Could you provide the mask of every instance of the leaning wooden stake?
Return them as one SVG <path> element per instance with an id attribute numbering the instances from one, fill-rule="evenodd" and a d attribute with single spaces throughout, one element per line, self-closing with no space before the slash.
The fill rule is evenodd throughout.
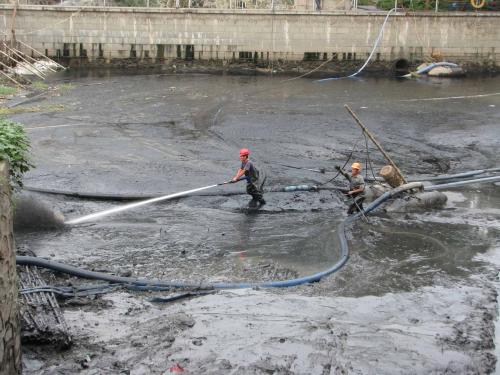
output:
<path id="1" fill-rule="evenodd" d="M 26 59 L 29 59 L 32 63 L 36 63 L 37 61 L 37 60 L 27 54 L 26 54 L 19 50 L 13 47 L 9 47 L 5 45 L 8 49 L 16 52 L 21 55 L 24 55 Z M 56 70 L 52 68 L 48 65 L 46 65 L 46 67 L 47 69 L 52 71 L 53 72 L 57 72 Z"/>
<path id="2" fill-rule="evenodd" d="M 17 40 L 17 42 L 33 51 L 51 61 L 61 68 L 63 69 L 67 69 L 64 66 L 58 63 L 44 54 L 35 49 L 34 48 L 19 40 Z"/>
<path id="3" fill-rule="evenodd" d="M 359 126 L 361 127 L 363 131 L 370 139 L 380 151 L 385 158 L 386 158 L 389 163 L 396 171 L 404 183 L 408 183 L 404 177 L 399 169 L 390 157 L 374 137 L 369 131 L 361 122 L 354 112 L 352 111 L 348 105 L 343 105 L 346 109 L 351 115 Z"/>
<path id="4" fill-rule="evenodd" d="M 6 48 L 15 55 L 28 65 L 39 73 L 43 76 L 44 76 L 44 72 L 43 72 L 40 70 L 33 64 L 25 58 L 22 55 L 15 51 L 15 49 L 9 48 L 9 47 L 5 45 Z"/>
<path id="5" fill-rule="evenodd" d="M 43 80 L 46 78 L 42 75 L 38 73 L 33 69 L 31 69 L 31 64 L 27 65 L 26 64 L 27 69 L 31 71 L 32 73 L 36 75 Z M 0 53 L 17 64 L 19 63 L 19 61 L 15 59 L 11 56 L 0 50 Z"/>
<path id="6" fill-rule="evenodd" d="M 27 86 L 23 85 L 14 79 L 4 72 L 5 71 L 0 70 L 0 73 L 15 84 L 19 86 L 24 89 L 26 89 L 26 87 Z M 1 62 L 0 61 L 0 65 L 6 68 L 7 69 L 11 69 L 8 66 Z"/>

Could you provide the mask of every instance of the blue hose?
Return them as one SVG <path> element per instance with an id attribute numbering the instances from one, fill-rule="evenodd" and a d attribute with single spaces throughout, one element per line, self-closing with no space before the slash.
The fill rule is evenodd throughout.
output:
<path id="1" fill-rule="evenodd" d="M 375 209 L 388 199 L 406 190 L 417 188 L 422 188 L 422 183 L 415 182 L 404 185 L 385 193 L 367 206 L 364 212 L 359 212 L 353 215 L 349 216 L 339 224 L 337 232 L 340 245 L 340 256 L 339 260 L 326 270 L 304 277 L 280 281 L 259 282 L 203 283 L 198 284 L 155 280 L 140 279 L 110 275 L 103 273 L 86 270 L 57 262 L 36 257 L 26 256 L 16 256 L 16 263 L 19 265 L 28 265 L 41 267 L 83 278 L 107 281 L 111 283 L 118 283 L 136 287 L 142 290 L 157 290 L 161 288 L 204 289 L 235 289 L 259 287 L 266 288 L 273 288 L 290 287 L 319 281 L 324 277 L 333 274 L 342 268 L 347 262 L 349 255 L 348 241 L 345 233 L 347 224 L 352 223 L 361 216 L 370 212 Z"/>
<path id="2" fill-rule="evenodd" d="M 458 65 L 454 63 L 444 62 L 439 62 L 437 63 L 433 63 L 422 68 L 415 72 L 417 74 L 423 74 L 428 72 L 434 68 L 436 67 L 443 66 L 454 67 L 458 67 Z"/>
<path id="3" fill-rule="evenodd" d="M 461 181 L 438 185 L 424 186 L 422 182 L 413 182 L 403 185 L 383 194 L 371 203 L 362 211 L 348 217 L 338 225 L 337 231 L 340 247 L 340 259 L 326 270 L 304 277 L 280 281 L 258 282 L 211 283 L 199 284 L 140 279 L 110 275 L 103 273 L 91 271 L 36 257 L 26 256 L 16 256 L 17 265 L 28 265 L 41 267 L 83 278 L 107 281 L 114 284 L 123 284 L 130 289 L 147 290 L 161 290 L 167 288 L 212 289 L 232 289 L 257 287 L 270 288 L 289 287 L 319 281 L 324 277 L 333 274 L 342 268 L 347 262 L 349 255 L 348 241 L 345 233 L 347 224 L 352 223 L 361 216 L 369 213 L 374 210 L 387 200 L 405 191 L 413 189 L 438 190 L 475 183 L 495 182 L 500 181 L 500 175 Z M 478 175 L 488 172 L 497 172 L 499 167 L 483 170 L 474 171 L 438 178 L 443 180 Z M 53 289 L 62 294 L 71 292 L 65 290 Z M 37 292 L 34 290 L 25 292 Z M 298 187 L 294 186 L 292 191 Z"/>

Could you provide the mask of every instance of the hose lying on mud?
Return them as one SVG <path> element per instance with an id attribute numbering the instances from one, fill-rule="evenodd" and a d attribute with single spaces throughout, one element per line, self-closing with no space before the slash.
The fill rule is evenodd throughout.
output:
<path id="1" fill-rule="evenodd" d="M 443 184 L 439 184 L 435 185 L 425 186 L 425 190 L 428 191 L 439 190 L 443 190 L 455 187 L 463 186 L 465 185 L 477 183 L 486 183 L 490 182 L 492 183 L 496 182 L 500 182 L 500 176 L 495 176 L 487 177 L 475 179 L 469 179 L 458 181 Z"/>
<path id="2" fill-rule="evenodd" d="M 138 279 L 130 277 L 123 277 L 82 269 L 57 262 L 30 256 L 16 256 L 17 265 L 28 265 L 41 267 L 83 278 L 106 281 L 112 284 L 122 284 L 130 288 L 157 291 L 177 288 L 188 289 L 231 289 L 260 287 L 265 288 L 288 287 L 320 281 L 324 277 L 333 274 L 342 268 L 348 260 L 349 250 L 346 234 L 346 226 L 351 223 L 374 210 L 387 200 L 405 191 L 414 189 L 423 190 L 437 190 L 469 184 L 492 182 L 500 181 L 500 176 L 495 176 L 469 180 L 464 180 L 445 184 L 426 186 L 421 182 L 412 182 L 398 187 L 383 194 L 364 208 L 364 210 L 348 217 L 340 223 L 337 229 L 340 251 L 340 256 L 337 262 L 327 269 L 318 273 L 304 277 L 280 281 L 258 282 L 204 283 L 191 283 Z"/>
<path id="3" fill-rule="evenodd" d="M 26 186 L 22 189 L 29 191 L 40 193 L 55 195 L 61 195 L 69 197 L 93 200 L 118 201 L 131 201 L 156 198 L 164 193 L 159 193 L 154 195 L 148 194 L 125 194 L 81 192 L 56 189 L 51 189 Z M 431 177 L 407 179 L 410 182 L 434 182 L 450 180 L 463 179 L 488 173 L 495 174 L 500 172 L 500 166 L 495 168 L 483 169 L 470 171 L 449 175 L 443 175 Z M 303 184 L 283 187 L 274 187 L 266 190 L 265 192 L 282 192 L 305 191 L 334 190 L 341 190 L 341 187 L 326 188 L 315 185 L 308 185 Z M 191 194 L 191 196 L 230 196 L 247 195 L 242 191 L 230 191 L 228 192 L 214 192 Z M 383 182 L 382 178 L 371 179 L 367 177 L 366 181 L 378 181 Z"/>
<path id="4" fill-rule="evenodd" d="M 140 287 L 129 284 L 96 284 L 94 285 L 70 286 L 41 286 L 21 289 L 20 294 L 23 295 L 44 292 L 49 293 L 53 293 L 63 298 L 77 298 L 94 296 L 104 294 L 122 289 L 126 289 L 136 291 L 155 291 L 160 292 L 172 290 L 172 288 L 163 288 L 159 287 L 155 288 L 150 288 L 146 290 Z M 156 296 L 149 299 L 150 302 L 170 302 L 185 298 L 209 294 L 213 293 L 214 289 L 210 289 L 208 290 L 190 290 L 185 292 L 164 297 L 160 296 Z"/>
<path id="5" fill-rule="evenodd" d="M 152 195 L 150 194 L 139 195 L 135 194 L 116 194 L 98 193 L 78 192 L 62 190 L 41 188 L 25 186 L 22 188 L 27 191 L 55 195 L 61 195 L 69 197 L 93 200 L 116 201 L 132 201 L 157 198 L 161 193 Z M 324 188 L 313 185 L 300 184 L 282 187 L 274 187 L 269 189 L 265 189 L 264 193 L 292 192 L 299 191 L 307 191 L 332 190 L 340 189 L 340 187 L 328 188 Z M 243 191 L 230 191 L 228 192 L 211 192 L 191 194 L 188 196 L 195 196 L 199 197 L 208 196 L 232 196 L 247 195 L 247 193 Z M 185 196 L 178 196 L 181 198 Z"/>
<path id="6" fill-rule="evenodd" d="M 356 220 L 360 217 L 374 210 L 387 200 L 407 190 L 416 189 L 421 189 L 424 184 L 417 182 L 404 185 L 385 193 L 380 197 L 369 204 L 363 212 L 359 212 L 353 215 L 349 216 L 339 224 L 337 231 L 340 247 L 340 256 L 336 263 L 325 270 L 317 273 L 299 278 L 279 281 L 257 282 L 201 283 L 179 282 L 141 279 L 112 275 L 83 269 L 53 261 L 31 256 L 16 256 L 16 263 L 19 265 L 27 265 L 40 267 L 82 278 L 105 281 L 114 284 L 124 284 L 132 288 L 137 287 L 143 290 L 161 290 L 162 288 L 173 289 L 194 289 L 198 290 L 217 289 L 234 289 L 260 287 L 265 288 L 271 288 L 290 287 L 319 281 L 324 277 L 333 274 L 342 268 L 348 260 L 349 250 L 346 234 L 346 226 Z"/>
<path id="7" fill-rule="evenodd" d="M 500 172 L 500 167 L 496 167 L 494 168 L 475 170 L 449 175 L 443 175 L 431 177 L 415 179 L 409 179 L 410 182 L 421 182 L 428 181 L 428 182 L 448 180 L 461 179 L 472 177 L 488 173 L 496 174 L 496 173 Z"/>

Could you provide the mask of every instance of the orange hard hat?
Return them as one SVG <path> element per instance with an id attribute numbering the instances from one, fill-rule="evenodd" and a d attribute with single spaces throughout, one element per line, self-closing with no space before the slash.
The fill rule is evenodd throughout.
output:
<path id="1" fill-rule="evenodd" d="M 240 149 L 240 156 L 248 156 L 250 152 L 249 151 L 249 150 L 245 148 L 241 148 L 243 149 Z"/>
<path id="2" fill-rule="evenodd" d="M 351 165 L 351 169 L 354 169 L 361 170 L 361 164 L 359 162 L 355 162 Z"/>

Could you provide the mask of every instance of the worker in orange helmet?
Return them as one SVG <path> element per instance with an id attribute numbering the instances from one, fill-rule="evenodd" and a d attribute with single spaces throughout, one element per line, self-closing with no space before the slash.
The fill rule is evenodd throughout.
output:
<path id="1" fill-rule="evenodd" d="M 365 182 L 363 177 L 360 173 L 361 168 L 361 164 L 358 162 L 354 162 L 351 166 L 351 174 L 344 171 L 338 165 L 334 167 L 348 180 L 350 185 L 346 195 L 352 198 L 352 202 L 348 209 L 348 215 L 363 209 L 363 202 L 365 199 Z"/>
<path id="2" fill-rule="evenodd" d="M 261 175 L 251 160 L 249 160 L 249 155 L 250 153 L 248 149 L 242 148 L 240 151 L 240 156 L 241 166 L 232 180 L 234 183 L 244 177 L 247 182 L 246 192 L 253 197 L 249 203 L 249 207 L 257 207 L 257 205 L 263 205 L 266 203 L 263 197 L 263 187 L 265 180 L 265 176 Z"/>

